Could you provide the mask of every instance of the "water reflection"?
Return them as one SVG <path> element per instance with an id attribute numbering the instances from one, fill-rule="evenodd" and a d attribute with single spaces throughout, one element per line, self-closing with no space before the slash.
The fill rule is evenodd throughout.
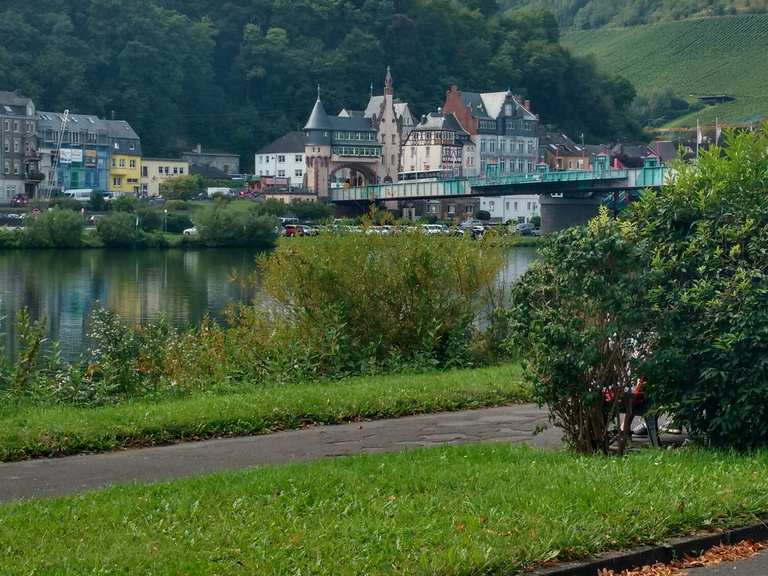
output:
<path id="1" fill-rule="evenodd" d="M 45 318 L 49 337 L 61 341 L 63 355 L 70 359 L 77 357 L 83 349 L 87 318 L 92 308 L 99 304 L 117 312 L 123 318 L 136 324 L 164 316 L 176 327 L 194 326 L 207 313 L 219 319 L 225 307 L 233 303 L 264 298 L 253 285 L 232 279 L 247 277 L 254 272 L 256 251 L 245 249 L 224 249 L 192 251 L 170 250 L 158 251 L 108 251 L 98 250 L 0 251 L 0 331 L 5 350 L 13 353 L 16 336 L 14 319 L 20 310 L 27 306 L 34 319 Z M 508 251 L 505 265 L 500 274 L 500 281 L 506 284 L 514 282 L 528 267 L 535 256 L 535 249 L 522 248 Z"/>

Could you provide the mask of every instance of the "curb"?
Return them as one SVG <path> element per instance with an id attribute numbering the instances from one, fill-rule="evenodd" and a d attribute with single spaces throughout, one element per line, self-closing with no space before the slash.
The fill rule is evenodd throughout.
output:
<path id="1" fill-rule="evenodd" d="M 768 517 L 762 521 L 743 527 L 715 533 L 709 533 L 674 539 L 657 546 L 645 546 L 621 552 L 613 552 L 600 555 L 588 560 L 562 563 L 552 567 L 538 569 L 531 572 L 525 572 L 526 576 L 596 576 L 599 570 L 612 570 L 618 572 L 658 563 L 668 563 L 686 556 L 697 556 L 715 546 L 723 544 L 733 544 L 746 540 L 768 540 Z"/>

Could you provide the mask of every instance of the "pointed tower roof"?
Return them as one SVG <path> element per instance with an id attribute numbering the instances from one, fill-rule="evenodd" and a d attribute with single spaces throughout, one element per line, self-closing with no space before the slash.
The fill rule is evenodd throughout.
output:
<path id="1" fill-rule="evenodd" d="M 331 121 L 325 110 L 321 100 L 318 87 L 318 97 L 310 116 L 303 130 L 331 130 L 332 126 Z"/>
<path id="2" fill-rule="evenodd" d="M 385 79 L 385 95 L 393 95 L 393 84 L 390 66 L 387 66 L 387 69 Z"/>

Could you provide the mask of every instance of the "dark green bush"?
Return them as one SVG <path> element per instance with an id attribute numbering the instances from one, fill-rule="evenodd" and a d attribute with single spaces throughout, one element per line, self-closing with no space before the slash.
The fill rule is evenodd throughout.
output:
<path id="1" fill-rule="evenodd" d="M 73 198 L 66 196 L 58 196 L 51 199 L 50 203 L 50 207 L 54 207 L 79 212 L 80 212 L 86 205 Z M 46 208 L 40 208 L 42 210 Z"/>
<path id="2" fill-rule="evenodd" d="M 655 284 L 649 294 L 648 310 L 654 312 L 653 364 L 648 380 L 652 398 L 669 409 L 696 436 L 716 446 L 751 448 L 768 445 L 768 256 L 768 125 L 759 132 L 727 136 L 725 148 L 702 153 L 696 165 L 680 165 L 674 182 L 657 193 L 646 194 L 629 215 L 651 247 L 650 264 Z"/>
<path id="3" fill-rule="evenodd" d="M 124 212 L 131 213 L 135 212 L 138 206 L 139 202 L 135 196 L 128 194 L 121 194 L 111 201 L 109 205 L 111 210 L 115 212 Z"/>
<path id="4" fill-rule="evenodd" d="M 207 246 L 270 246 L 274 244 L 277 235 L 276 230 L 277 222 L 275 218 L 260 214 L 256 206 L 245 210 L 217 198 L 213 203 L 196 214 L 194 220 L 200 240 Z"/>
<path id="5" fill-rule="evenodd" d="M 167 232 L 175 234 L 181 234 L 186 229 L 192 227 L 193 223 L 188 214 L 172 212 L 169 212 L 166 217 L 166 222 L 165 227 Z"/>
<path id="6" fill-rule="evenodd" d="M 82 215 L 74 211 L 55 208 L 30 217 L 26 221 L 23 242 L 25 246 L 37 248 L 51 248 L 55 247 L 66 248 L 74 248 L 82 246 L 82 234 L 84 226 L 84 220 Z"/>
<path id="7" fill-rule="evenodd" d="M 164 205 L 163 208 L 170 212 L 177 211 L 186 211 L 190 209 L 190 202 L 183 200 L 167 200 Z"/>
<path id="8" fill-rule="evenodd" d="M 316 221 L 330 218 L 333 214 L 333 210 L 330 205 L 319 202 L 313 202 L 301 201 L 292 203 L 288 207 L 289 212 L 302 221 Z"/>
<path id="9" fill-rule="evenodd" d="M 579 453 L 609 452 L 609 430 L 620 412 L 632 413 L 632 405 L 624 391 L 635 385 L 646 356 L 643 352 L 648 318 L 643 299 L 646 289 L 645 258 L 634 227 L 610 218 L 603 208 L 601 214 L 586 226 L 573 228 L 551 238 L 541 248 L 539 258 L 512 290 L 512 304 L 509 315 L 512 324 L 513 348 L 524 362 L 527 375 L 533 384 L 535 398 L 541 405 L 547 405 L 554 422 L 564 430 L 567 443 Z M 629 432 L 626 428 L 619 439 L 618 450 L 623 451 Z"/>
<path id="10" fill-rule="evenodd" d="M 126 212 L 118 212 L 97 220 L 96 233 L 98 237 L 106 247 L 134 247 L 141 241 L 141 233 L 136 224 L 137 216 Z"/>
<path id="11" fill-rule="evenodd" d="M 102 191 L 94 190 L 91 194 L 90 199 L 88 203 L 88 208 L 90 211 L 101 212 L 107 211 L 109 207 L 107 202 Z"/>
<path id="12" fill-rule="evenodd" d="M 137 211 L 137 215 L 139 218 L 140 227 L 144 232 L 162 231 L 164 222 L 164 215 L 162 211 L 145 208 L 142 208 Z"/>

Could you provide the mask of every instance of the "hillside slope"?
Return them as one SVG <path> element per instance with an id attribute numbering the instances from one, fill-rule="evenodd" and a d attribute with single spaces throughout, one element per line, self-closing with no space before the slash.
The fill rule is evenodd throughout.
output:
<path id="1" fill-rule="evenodd" d="M 697 114 L 703 122 L 714 122 L 715 114 L 725 121 L 735 123 L 748 122 L 757 115 L 768 116 L 768 67 L 765 63 L 768 55 L 768 15 L 743 15 L 664 23 L 624 28 L 610 28 L 588 31 L 574 31 L 564 35 L 563 42 L 575 53 L 582 56 L 593 55 L 604 71 L 621 75 L 630 80 L 640 93 L 670 86 L 679 96 L 693 101 L 698 94 L 727 94 L 736 97 L 735 102 L 709 107 L 673 122 L 678 126 L 695 126 Z"/>
<path id="2" fill-rule="evenodd" d="M 562 27 L 578 29 L 591 29 L 606 26 L 630 26 L 695 18 L 712 17 L 728 15 L 764 13 L 768 12 L 768 0 L 584 0 L 500 0 L 499 5 L 501 9 L 540 8 L 548 10 L 554 14 Z"/>

